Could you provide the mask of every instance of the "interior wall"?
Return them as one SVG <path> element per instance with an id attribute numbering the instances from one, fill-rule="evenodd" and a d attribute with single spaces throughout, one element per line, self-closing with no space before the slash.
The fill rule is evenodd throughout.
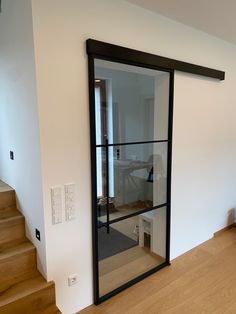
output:
<path id="1" fill-rule="evenodd" d="M 226 80 L 222 82 L 200 77 L 176 73 L 175 85 L 172 200 L 172 217 L 171 254 L 173 258 L 212 236 L 213 232 L 223 227 L 228 223 L 229 211 L 236 203 L 235 184 L 235 147 L 236 125 L 233 120 L 236 113 L 234 88 L 236 77 L 236 47 L 221 40 L 125 2 L 113 0 L 85 1 L 65 0 L 32 0 L 33 8 L 33 19 L 40 125 L 45 216 L 46 223 L 48 268 L 49 279 L 54 279 L 56 283 L 57 303 L 63 313 L 73 313 L 92 303 L 92 249 L 91 226 L 90 159 L 89 114 L 87 60 L 85 45 L 85 39 L 92 38 L 164 56 L 215 68 L 226 71 Z M 50 204 L 50 186 L 61 185 L 73 181 L 76 185 L 76 220 L 52 226 Z M 67 284 L 68 275 L 78 273 L 78 284 L 69 288 Z"/>
<path id="2" fill-rule="evenodd" d="M 40 152 L 39 131 L 37 105 L 35 75 L 34 49 L 33 42 L 31 0 L 6 0 L 2 2 L 2 11 L 0 14 L 0 178 L 13 187 L 16 191 L 18 207 L 23 213 L 26 218 L 26 227 L 27 235 L 33 242 L 37 248 L 38 254 L 38 265 L 41 271 L 46 275 L 46 266 L 44 224 Z M 41 231 L 41 243 L 35 237 L 35 227 Z M 9 152 L 11 149 L 14 153 L 15 160 L 10 160 Z"/>
<path id="3" fill-rule="evenodd" d="M 233 209 L 236 205 L 235 193 L 236 183 L 236 169 L 234 158 L 236 151 L 236 129 L 234 121 L 235 109 L 233 104 L 235 100 L 233 89 L 235 74 L 234 69 L 226 71 L 226 81 L 220 83 L 215 80 L 178 72 L 175 75 L 174 117 L 172 189 L 172 227 L 171 250 L 172 258 L 177 256 L 198 245 L 207 239 L 212 237 L 213 233 L 234 221 Z"/>

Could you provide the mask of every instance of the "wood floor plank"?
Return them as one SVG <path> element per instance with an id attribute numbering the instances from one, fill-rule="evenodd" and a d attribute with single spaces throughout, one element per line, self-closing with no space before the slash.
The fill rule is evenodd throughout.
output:
<path id="1" fill-rule="evenodd" d="M 128 254 L 129 253 L 140 251 L 139 255 L 136 259 L 126 262 L 126 256 L 123 251 L 122 254 L 118 254 L 114 256 L 114 260 L 117 255 L 123 255 L 122 263 L 119 267 L 115 268 L 110 272 L 108 272 L 100 277 L 100 292 L 102 296 L 114 289 L 126 283 L 136 277 L 146 272 L 163 263 L 163 260 L 153 256 L 138 246 L 134 248 L 129 250 Z M 118 256 L 117 259 L 121 259 Z"/>
<path id="2" fill-rule="evenodd" d="M 122 313 L 131 314 L 204 314 L 232 314 L 236 312 L 236 228 L 233 228 L 204 243 L 198 247 L 172 261 L 172 265 L 165 268 L 98 306 L 91 306 L 79 313 L 83 314 L 118 314 Z"/>

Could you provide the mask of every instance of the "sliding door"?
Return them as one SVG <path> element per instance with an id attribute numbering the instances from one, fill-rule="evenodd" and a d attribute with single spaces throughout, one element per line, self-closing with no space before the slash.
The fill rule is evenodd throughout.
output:
<path id="1" fill-rule="evenodd" d="M 90 108 L 91 138 L 93 223 L 94 281 L 95 303 L 98 303 L 154 272 L 169 264 L 170 203 L 171 127 L 171 118 L 172 72 L 161 69 L 132 65 L 111 60 L 105 60 L 96 56 L 90 56 L 89 62 L 90 88 Z"/>

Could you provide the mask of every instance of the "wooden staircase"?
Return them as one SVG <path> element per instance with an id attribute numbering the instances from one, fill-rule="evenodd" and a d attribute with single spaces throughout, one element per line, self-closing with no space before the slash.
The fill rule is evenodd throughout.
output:
<path id="1" fill-rule="evenodd" d="M 45 280 L 37 270 L 36 257 L 36 250 L 32 243 L 27 240 L 25 236 L 25 223 L 24 218 L 20 212 L 16 209 L 15 191 L 0 180 L 0 314 L 47 314 L 60 313 L 55 304 L 55 288 L 53 282 L 46 282 Z"/>

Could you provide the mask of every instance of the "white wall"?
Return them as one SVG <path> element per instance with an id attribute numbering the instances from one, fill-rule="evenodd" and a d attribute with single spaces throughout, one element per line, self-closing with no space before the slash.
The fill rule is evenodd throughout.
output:
<path id="1" fill-rule="evenodd" d="M 27 236 L 33 241 L 37 248 L 38 252 L 38 265 L 41 271 L 46 275 L 46 266 L 43 207 L 39 135 L 36 91 L 32 25 L 31 0 L 5 0 L 2 4 L 2 13 L 0 13 L 0 179 L 6 182 L 16 190 L 18 206 L 25 216 L 26 220 Z M 41 242 L 35 239 L 35 228 L 40 229 L 42 238 Z M 11 149 L 15 155 L 15 160 L 11 161 L 8 154 Z"/>
<path id="2" fill-rule="evenodd" d="M 227 222 L 229 209 L 236 205 L 235 181 L 236 125 L 233 120 L 236 115 L 234 89 L 236 77 L 236 47 L 223 41 L 122 1 L 110 0 L 49 0 L 32 0 L 33 12 L 34 40 L 36 51 L 36 65 L 40 126 L 45 216 L 46 224 L 48 268 L 49 279 L 55 279 L 57 290 L 57 303 L 63 313 L 72 313 L 92 303 L 92 255 L 91 232 L 90 156 L 89 147 L 89 120 L 87 58 L 85 44 L 86 38 L 92 38 L 218 69 L 226 70 L 226 82 L 213 81 L 209 79 L 176 73 L 174 124 L 173 162 L 171 256 L 174 257 L 211 237 L 213 232 L 225 226 Z M 50 199 L 50 186 L 61 185 L 68 182 L 75 182 L 77 189 L 77 219 L 72 222 L 65 222 L 56 226 L 51 226 Z M 67 288 L 67 276 L 78 272 L 79 283 L 71 288 Z"/>
<path id="3" fill-rule="evenodd" d="M 172 192 L 172 231 L 171 252 L 172 258 L 181 254 L 211 237 L 214 232 L 233 222 L 233 209 L 236 205 L 236 167 L 235 163 L 236 147 L 236 126 L 234 121 L 235 109 L 233 105 L 235 103 L 233 87 L 235 81 L 230 78 L 230 70 L 226 74 L 226 81 L 221 83 L 214 80 L 176 72 L 175 81 L 173 157 Z"/>

